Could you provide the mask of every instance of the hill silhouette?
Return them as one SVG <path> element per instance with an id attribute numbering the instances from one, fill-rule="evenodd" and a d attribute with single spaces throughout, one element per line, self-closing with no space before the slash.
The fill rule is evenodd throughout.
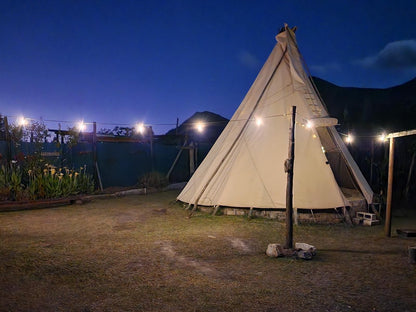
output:
<path id="1" fill-rule="evenodd" d="M 166 136 L 176 136 L 174 135 L 187 136 L 191 140 L 201 142 L 214 143 L 223 130 L 227 124 L 229 120 L 217 114 L 207 111 L 202 112 L 197 112 L 189 118 L 187 119 L 177 128 L 169 130 L 166 134 Z M 196 127 L 198 122 L 201 122 L 203 126 L 203 131 L 199 132 Z"/>
<path id="2" fill-rule="evenodd" d="M 341 87 L 317 77 L 312 77 L 321 96 L 325 103 L 331 117 L 337 118 L 340 125 L 339 129 L 346 132 L 352 130 L 358 133 L 372 135 L 377 135 L 383 131 L 390 132 L 414 129 L 416 128 L 416 78 L 413 79 L 401 85 L 383 89 L 373 88 Z M 186 136 L 190 139 L 196 141 L 210 143 L 214 143 L 225 127 L 229 120 L 215 113 L 205 111 L 203 112 L 197 112 L 185 121 L 176 129 L 171 129 L 166 133 L 165 137 L 173 137 L 177 135 Z M 198 121 L 204 122 L 205 126 L 204 131 L 200 133 L 196 130 L 195 126 Z"/>
<path id="3" fill-rule="evenodd" d="M 369 88 L 341 87 L 319 78 L 312 77 L 326 105 L 331 116 L 338 118 L 342 131 L 353 130 L 364 133 L 372 134 L 379 133 L 383 130 L 389 132 L 412 129 L 416 128 L 416 78 L 409 81 L 401 85 L 383 89 Z"/>

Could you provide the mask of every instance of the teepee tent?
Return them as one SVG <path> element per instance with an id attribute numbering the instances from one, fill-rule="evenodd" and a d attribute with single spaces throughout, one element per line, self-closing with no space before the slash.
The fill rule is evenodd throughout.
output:
<path id="1" fill-rule="evenodd" d="M 289 131 L 292 106 L 297 106 L 295 133 L 295 152 L 293 194 L 293 206 L 298 209 L 322 209 L 351 206 L 346 194 L 352 190 L 359 194 L 368 204 L 372 202 L 373 193 L 334 127 L 338 120 L 330 117 L 312 82 L 307 75 L 296 41 L 294 31 L 286 25 L 276 37 L 277 43 L 263 67 L 234 115 L 206 157 L 178 197 L 178 199 L 191 205 L 240 207 L 261 208 L 284 208 L 286 201 L 286 174 L 284 170 L 284 163 L 287 158 Z"/>

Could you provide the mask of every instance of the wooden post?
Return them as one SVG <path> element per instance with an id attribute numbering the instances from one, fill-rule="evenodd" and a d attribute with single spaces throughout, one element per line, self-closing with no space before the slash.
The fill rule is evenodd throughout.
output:
<path id="1" fill-rule="evenodd" d="M 96 181 L 101 191 L 103 191 L 103 187 L 98 164 L 97 157 L 97 130 L 96 123 L 94 120 L 93 125 L 92 141 L 93 157 L 94 169 Z"/>
<path id="2" fill-rule="evenodd" d="M 92 142 L 93 155 L 93 159 L 94 165 L 97 161 L 97 148 L 96 144 L 97 140 L 97 136 L 96 134 L 97 132 L 96 123 L 94 120 L 93 125 Z"/>
<path id="3" fill-rule="evenodd" d="M 416 151 L 414 152 L 413 152 L 410 166 L 408 174 L 408 176 L 405 191 L 405 197 L 407 201 L 408 199 L 408 195 L 411 179 L 414 166 L 415 161 Z"/>
<path id="4" fill-rule="evenodd" d="M 385 234 L 387 237 L 391 237 L 391 215 L 392 193 L 393 177 L 394 155 L 394 137 L 390 137 L 389 156 L 388 175 L 387 196 L 386 214 L 385 229 Z"/>
<path id="5" fill-rule="evenodd" d="M 7 152 L 6 157 L 7 163 L 8 165 L 11 161 L 12 156 L 11 147 L 11 137 L 10 135 L 8 121 L 7 116 L 4 116 L 5 135 L 5 139 L 7 144 Z"/>
<path id="6" fill-rule="evenodd" d="M 285 163 L 285 170 L 287 173 L 286 201 L 286 240 L 285 249 L 293 249 L 293 178 L 294 160 L 295 136 L 294 134 L 295 128 L 296 106 L 292 106 L 292 114 L 290 126 L 289 131 L 289 139 L 288 158 Z"/>
<path id="7" fill-rule="evenodd" d="M 171 174 L 175 166 L 178 161 L 181 154 L 187 144 L 187 137 L 185 137 L 185 140 L 177 155 L 168 172 L 166 176 L 167 180 L 169 180 Z"/>
<path id="8" fill-rule="evenodd" d="M 189 168 L 190 176 L 191 178 L 195 171 L 195 147 L 193 142 L 191 142 L 191 144 L 189 146 Z"/>
<path id="9" fill-rule="evenodd" d="M 372 140 L 371 143 L 371 150 L 370 167 L 370 186 L 374 185 L 373 184 L 373 171 L 374 155 L 374 140 Z"/>
<path id="10" fill-rule="evenodd" d="M 198 168 L 199 164 L 198 153 L 198 149 L 199 143 L 196 143 L 195 146 L 195 168 Z"/>
<path id="11" fill-rule="evenodd" d="M 150 133 L 150 149 L 151 165 L 151 170 L 154 171 L 154 155 L 153 138 L 153 130 L 151 125 L 150 127 L 149 125 L 148 130 Z"/>
<path id="12" fill-rule="evenodd" d="M 64 167 L 63 158 L 63 146 L 64 142 L 62 133 L 61 132 L 61 123 L 58 123 L 58 127 L 57 140 L 59 155 L 59 160 L 61 168 Z"/>

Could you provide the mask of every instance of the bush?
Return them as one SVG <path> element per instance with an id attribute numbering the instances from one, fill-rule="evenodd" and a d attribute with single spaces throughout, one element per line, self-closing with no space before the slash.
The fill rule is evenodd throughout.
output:
<path id="1" fill-rule="evenodd" d="M 22 170 L 20 166 L 12 164 L 11 166 L 4 166 L 0 167 L 0 199 L 5 200 L 18 200 L 30 198 L 34 200 L 39 199 L 46 199 L 66 197 L 71 195 L 84 194 L 88 194 L 94 192 L 94 181 L 92 176 L 86 172 L 86 166 L 81 167 L 79 171 L 62 168 L 57 169 L 53 166 L 46 164 L 43 170 L 36 169 L 32 170 Z"/>
<path id="2" fill-rule="evenodd" d="M 9 199 L 14 200 L 18 200 L 22 198 L 24 185 L 22 183 L 22 173 L 19 166 L 15 166 L 13 162 L 10 166 L 1 166 L 0 171 L 0 191 L 2 199 L 5 200 Z"/>
<path id="3" fill-rule="evenodd" d="M 146 173 L 139 178 L 138 186 L 140 187 L 147 188 L 151 187 L 159 189 L 164 187 L 168 185 L 168 181 L 166 177 L 166 176 L 161 173 L 156 171 Z"/>

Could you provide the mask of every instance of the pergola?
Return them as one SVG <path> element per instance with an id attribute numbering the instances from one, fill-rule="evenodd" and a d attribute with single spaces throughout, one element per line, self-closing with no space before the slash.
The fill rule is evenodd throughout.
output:
<path id="1" fill-rule="evenodd" d="M 388 177 L 387 198 L 386 215 L 385 230 L 385 234 L 387 237 L 391 237 L 391 215 L 392 193 L 393 178 L 394 156 L 394 139 L 397 138 L 406 136 L 415 135 L 416 133 L 416 129 L 414 130 L 404 131 L 392 133 L 388 134 L 385 138 L 390 140 L 389 149 L 389 154 Z"/>

